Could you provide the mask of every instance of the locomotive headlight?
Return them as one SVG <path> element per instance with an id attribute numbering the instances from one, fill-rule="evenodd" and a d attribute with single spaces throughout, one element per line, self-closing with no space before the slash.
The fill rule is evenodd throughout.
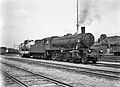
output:
<path id="1" fill-rule="evenodd" d="M 92 51 L 93 50 L 89 49 L 88 52 L 91 53 Z"/>
<path id="2" fill-rule="evenodd" d="M 103 49 L 99 50 L 100 53 L 104 52 L 101 50 Z"/>
<path id="3" fill-rule="evenodd" d="M 79 43 L 80 41 L 78 38 L 77 42 Z"/>

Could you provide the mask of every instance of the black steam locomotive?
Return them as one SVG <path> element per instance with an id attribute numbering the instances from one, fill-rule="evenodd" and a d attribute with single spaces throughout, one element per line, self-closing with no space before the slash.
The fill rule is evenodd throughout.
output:
<path id="1" fill-rule="evenodd" d="M 100 58 L 99 52 L 92 52 L 91 46 L 94 44 L 94 36 L 90 33 L 85 33 L 85 27 L 81 27 L 82 33 L 80 34 L 73 34 L 75 35 L 69 34 L 65 35 L 61 37 L 55 36 L 46 38 L 39 40 L 34 41 L 32 40 L 26 40 L 22 43 L 19 46 L 20 55 L 23 57 L 30 57 L 44 59 L 48 59 L 62 61 L 73 62 L 77 62 L 88 63 L 90 60 L 92 63 L 96 63 L 98 59 L 99 58 Z"/>

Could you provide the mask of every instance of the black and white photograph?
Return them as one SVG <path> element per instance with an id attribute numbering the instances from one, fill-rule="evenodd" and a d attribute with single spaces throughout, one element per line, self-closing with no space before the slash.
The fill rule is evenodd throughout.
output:
<path id="1" fill-rule="evenodd" d="M 1 0 L 0 3 L 0 87 L 120 87 L 120 0 Z"/>

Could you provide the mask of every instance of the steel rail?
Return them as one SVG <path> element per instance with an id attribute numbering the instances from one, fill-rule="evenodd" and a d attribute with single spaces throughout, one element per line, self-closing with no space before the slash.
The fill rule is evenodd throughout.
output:
<path id="1" fill-rule="evenodd" d="M 24 83 L 13 76 L 4 71 L 5 70 L 0 69 L 5 75 L 14 81 L 18 84 L 22 86 L 23 87 L 30 87 L 28 85 L 24 84 Z"/>
<path id="2" fill-rule="evenodd" d="M 118 64 L 110 64 L 102 63 L 99 63 L 95 64 L 91 64 L 94 66 L 106 67 L 119 68 L 120 68 L 120 65 Z"/>
<path id="3" fill-rule="evenodd" d="M 120 60 L 116 60 L 110 59 L 103 59 L 99 61 L 108 62 L 115 62 L 120 63 Z"/>
<path id="4" fill-rule="evenodd" d="M 105 76 L 105 77 L 114 78 L 114 79 L 120 79 L 120 76 L 117 76 L 117 75 L 110 75 L 110 73 L 114 73 L 114 74 L 120 74 L 120 72 L 114 72 L 114 71 L 99 70 L 99 69 L 90 69 L 90 68 L 85 68 L 85 67 L 78 67 L 78 66 L 69 66 L 69 65 L 56 64 L 56 63 L 48 63 L 48 62 L 43 62 L 43 61 L 33 61 L 33 60 L 27 60 L 27 63 L 38 64 L 38 65 L 43 65 L 48 67 L 55 67 L 55 68 L 59 68 L 59 69 L 67 69 L 67 70 L 75 71 L 75 72 L 79 72 L 80 73 L 80 72 L 83 72 L 83 73 L 89 73 L 89 74 L 93 74 L 93 75 Z M 21 60 L 21 59 L 16 59 L 16 60 L 22 61 L 26 59 L 23 59 Z M 100 72 L 103 72 L 103 73 Z M 25 62 L 25 61 L 24 61 Z M 99 72 L 99 73 L 98 73 Z M 104 74 L 103 74 L 104 73 Z M 109 74 L 108 74 L 109 73 Z"/>
<path id="5" fill-rule="evenodd" d="M 24 69 L 13 65 L 7 63 L 1 62 L 1 63 L 14 67 L 27 72 L 37 76 L 43 77 L 43 78 L 47 79 L 56 84 L 60 84 L 64 87 L 75 87 L 73 86 L 68 84 L 54 79 L 50 78 L 40 74 L 34 73 L 30 71 Z M 27 85 L 27 87 L 28 87 L 28 86 Z"/>
<path id="6" fill-rule="evenodd" d="M 89 73 L 89 74 L 93 74 L 93 75 L 105 76 L 105 77 L 114 78 L 114 79 L 120 79 L 120 76 L 112 75 L 110 73 L 114 74 L 113 73 L 120 74 L 119 72 L 114 72 L 114 71 L 99 70 L 99 69 L 90 69 L 90 68 L 85 68 L 85 67 L 69 66 L 69 65 L 61 65 L 61 64 L 55 64 L 55 63 L 46 63 L 46 62 L 42 62 L 40 63 L 40 62 L 38 63 L 37 64 L 40 64 L 44 66 L 48 66 L 48 67 L 55 67 L 55 68 L 59 68 L 60 69 L 61 68 L 61 69 L 66 69 L 67 70 L 78 72 L 80 73 L 80 72 L 83 72 L 83 73 Z M 103 73 L 100 73 L 103 72 Z M 98 72 L 100 72 L 98 73 Z M 35 63 L 36 64 L 36 63 Z M 42 63 L 42 64 L 41 63 Z"/>

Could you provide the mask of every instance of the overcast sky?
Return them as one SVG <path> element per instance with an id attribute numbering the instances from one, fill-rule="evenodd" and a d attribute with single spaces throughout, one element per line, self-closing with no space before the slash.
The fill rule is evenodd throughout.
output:
<path id="1" fill-rule="evenodd" d="M 32 40 L 41 39 L 46 37 L 57 36 L 62 36 L 65 34 L 70 33 L 74 34 L 77 31 L 76 26 L 76 0 L 2 0 L 0 4 L 1 4 L 1 8 L 0 25 L 0 30 L 1 34 L 0 39 L 2 41 L 1 46 L 14 47 L 14 45 L 18 45 L 26 39 L 34 39 Z M 120 0 L 79 0 L 79 23 L 86 26 L 86 32 L 92 33 L 95 37 L 96 40 L 102 33 L 107 34 L 107 36 L 111 36 L 116 35 L 120 36 Z M 79 31 L 80 33 L 80 29 L 79 27 Z"/>

